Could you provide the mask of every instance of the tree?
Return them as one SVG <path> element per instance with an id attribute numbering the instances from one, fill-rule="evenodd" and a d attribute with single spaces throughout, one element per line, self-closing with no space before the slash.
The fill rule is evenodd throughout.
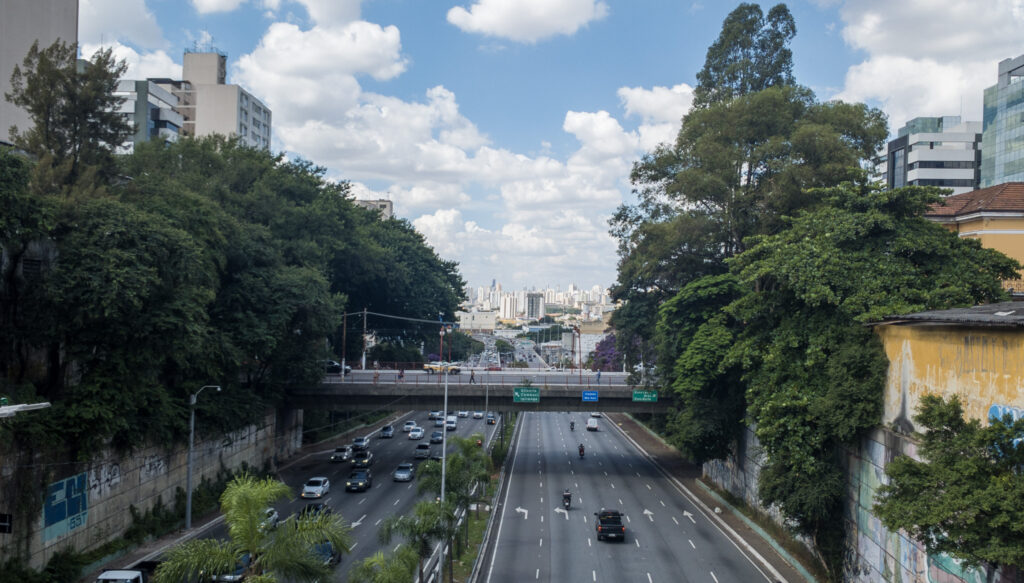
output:
<path id="1" fill-rule="evenodd" d="M 792 54 L 788 46 L 796 34 L 796 24 L 785 4 L 776 4 L 765 17 L 759 5 L 742 3 L 724 19 L 720 36 L 708 49 L 704 66 L 697 76 L 698 84 L 694 92 L 694 105 L 699 108 L 765 89 L 772 86 L 789 85 L 794 84 Z"/>
<path id="2" fill-rule="evenodd" d="M 416 504 L 411 515 L 391 515 L 382 522 L 378 535 L 382 544 L 388 544 L 396 534 L 405 537 L 410 547 L 415 550 L 418 560 L 417 568 L 419 581 L 426 581 L 423 570 L 423 561 L 432 555 L 434 542 L 450 539 L 455 520 L 454 507 L 451 503 L 442 504 L 426 499 Z"/>
<path id="3" fill-rule="evenodd" d="M 269 478 L 258 479 L 250 475 L 241 475 L 230 482 L 221 497 L 221 508 L 228 528 L 229 540 L 194 539 L 170 548 L 165 559 L 157 568 L 155 576 L 156 583 L 175 583 L 198 580 L 203 575 L 231 574 L 241 565 L 246 579 L 270 582 L 280 580 L 315 581 L 329 576 L 330 571 L 314 547 L 328 541 L 337 552 L 349 552 L 352 542 L 350 529 L 338 514 L 319 514 L 302 517 L 291 516 L 272 529 L 264 525 L 264 509 L 277 501 L 291 496 L 291 488 L 285 484 Z"/>
<path id="4" fill-rule="evenodd" d="M 125 62 L 115 62 L 111 49 L 99 50 L 90 61 L 77 61 L 77 44 L 68 45 L 58 40 L 43 50 L 35 41 L 21 65 L 15 67 L 10 79 L 12 91 L 4 94 L 4 98 L 27 111 L 34 126 L 21 131 L 13 125 L 8 132 L 14 144 L 48 162 L 40 165 L 43 169 L 52 168 L 57 170 L 53 186 L 65 187 L 79 182 L 91 166 L 105 180 L 113 176 L 115 170 L 114 151 L 125 143 L 133 131 L 128 122 L 118 111 L 121 98 L 114 96 L 118 80 L 127 69 Z"/>
<path id="5" fill-rule="evenodd" d="M 964 561 L 967 566 L 1024 566 L 1024 478 L 1020 475 L 1024 462 L 1024 447 L 1020 444 L 1024 433 L 1024 419 L 992 419 L 985 428 L 977 419 L 965 420 L 961 403 L 955 394 L 948 402 L 938 396 L 926 394 L 921 400 L 915 420 L 928 431 L 914 435 L 920 444 L 918 451 L 921 461 L 905 456 L 898 457 L 885 467 L 890 482 L 880 488 L 874 508 L 875 513 L 890 530 L 906 530 L 914 539 L 924 542 L 929 553 L 944 553 Z"/>
<path id="6" fill-rule="evenodd" d="M 478 433 L 469 438 L 453 437 L 447 439 L 456 446 L 456 451 L 446 455 L 445 498 L 454 502 L 456 508 L 467 510 L 472 502 L 481 499 L 484 494 L 484 487 L 491 477 L 491 459 L 482 447 L 477 446 L 477 442 L 483 439 L 483 435 Z M 418 488 L 420 492 L 428 491 L 440 496 L 441 490 L 441 464 L 428 462 L 421 467 Z M 468 521 L 464 521 L 464 536 L 468 538 Z M 461 545 L 459 552 L 461 556 Z"/>
<path id="7" fill-rule="evenodd" d="M 398 546 L 392 554 L 386 555 L 382 552 L 378 552 L 357 564 L 350 572 L 348 580 L 353 583 L 413 583 L 413 576 L 417 571 L 417 566 L 420 559 L 412 546 L 404 544 Z M 424 581 L 422 572 L 420 572 L 420 581 Z"/>
<path id="8" fill-rule="evenodd" d="M 725 308 L 730 317 L 743 324 L 724 361 L 729 366 L 742 366 L 748 413 L 766 457 L 758 482 L 762 503 L 778 506 L 799 532 L 813 537 L 825 566 L 838 574 L 842 555 L 841 505 L 844 486 L 839 447 L 852 445 L 880 420 L 887 362 L 879 340 L 865 324 L 892 315 L 996 301 L 1006 297 L 1000 281 L 1017 278 L 1019 263 L 970 239 L 963 239 L 921 216 L 931 204 L 941 200 L 940 189 L 920 187 L 884 190 L 877 186 L 848 184 L 812 192 L 825 204 L 786 221 L 789 227 L 773 235 L 751 237 L 748 250 L 730 261 L 731 271 L 747 291 Z"/>
<path id="9" fill-rule="evenodd" d="M 593 366 L 594 370 L 607 371 L 612 371 L 621 370 L 623 366 L 623 359 L 622 355 L 616 348 L 616 340 L 614 334 L 607 334 L 595 347 L 593 358 Z"/>

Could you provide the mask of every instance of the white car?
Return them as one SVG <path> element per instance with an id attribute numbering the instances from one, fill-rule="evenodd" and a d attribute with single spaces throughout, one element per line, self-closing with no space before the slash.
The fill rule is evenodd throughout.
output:
<path id="1" fill-rule="evenodd" d="M 406 421 L 402 428 L 403 432 L 409 432 L 414 428 L 418 426 L 414 420 L 409 420 L 407 421 Z"/>
<path id="2" fill-rule="evenodd" d="M 590 415 L 591 417 L 596 418 L 600 418 L 602 417 L 602 413 L 600 412 L 591 412 Z"/>
<path id="3" fill-rule="evenodd" d="M 330 486 L 329 479 L 323 476 L 310 478 L 303 487 L 301 494 L 301 498 L 320 498 L 326 495 L 329 491 Z"/>
<path id="4" fill-rule="evenodd" d="M 468 418 L 469 416 L 469 412 L 467 411 L 458 411 L 458 417 L 463 418 Z"/>
<path id="5" fill-rule="evenodd" d="M 424 430 L 420 427 L 414 427 L 409 433 L 408 439 L 415 440 L 422 439 L 424 435 Z"/>
<path id="6" fill-rule="evenodd" d="M 481 419 L 484 417 L 484 413 L 481 411 L 474 411 L 473 414 L 473 418 L 476 419 Z"/>

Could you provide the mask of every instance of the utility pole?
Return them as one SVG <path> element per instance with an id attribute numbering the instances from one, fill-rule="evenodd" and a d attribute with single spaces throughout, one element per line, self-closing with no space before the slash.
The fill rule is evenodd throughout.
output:
<path id="1" fill-rule="evenodd" d="M 346 344 L 347 336 L 347 314 L 343 314 L 343 327 L 342 358 L 342 371 L 341 380 L 343 384 L 345 379 L 347 343 Z"/>
<path id="2" fill-rule="evenodd" d="M 362 358 L 361 369 L 366 371 L 366 360 L 367 338 L 366 328 L 367 324 L 367 310 L 364 305 L 363 316 L 363 331 L 362 329 L 363 343 Z"/>

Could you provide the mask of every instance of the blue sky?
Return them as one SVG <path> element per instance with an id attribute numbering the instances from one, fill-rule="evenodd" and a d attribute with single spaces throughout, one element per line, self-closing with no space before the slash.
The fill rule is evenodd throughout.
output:
<path id="1" fill-rule="evenodd" d="M 442 257 L 458 261 L 471 287 L 499 279 L 506 288 L 611 285 L 615 278 L 615 243 L 607 234 L 607 220 L 619 204 L 631 201 L 628 173 L 633 162 L 660 142 L 673 139 L 690 104 L 695 77 L 726 16 L 738 2 L 628 0 L 80 0 L 80 39 L 84 55 L 108 45 L 129 64 L 129 77 L 180 77 L 183 50 L 211 45 L 228 54 L 228 82 L 243 85 L 273 109 L 274 148 L 327 167 L 331 179 L 351 181 L 358 198 L 391 198 L 399 217 L 410 220 Z M 796 81 L 813 89 L 821 99 L 864 101 L 889 113 L 891 131 L 915 116 L 959 115 L 979 121 L 982 89 L 995 83 L 997 61 L 1024 53 L 1019 33 L 1024 16 L 1021 0 L 817 0 L 788 3 L 799 31 L 793 45 Z"/>

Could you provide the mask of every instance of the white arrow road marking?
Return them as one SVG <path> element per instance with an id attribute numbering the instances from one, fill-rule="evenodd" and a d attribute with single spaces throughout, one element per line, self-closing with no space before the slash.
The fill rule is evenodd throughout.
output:
<path id="1" fill-rule="evenodd" d="M 693 514 L 687 511 L 683 512 L 684 517 L 688 518 L 691 522 L 691 523 L 695 524 L 695 521 L 693 517 Z"/>
<path id="2" fill-rule="evenodd" d="M 522 513 L 524 515 L 524 519 L 528 519 L 528 510 L 520 507 L 518 507 L 514 510 L 518 513 Z"/>
<path id="3" fill-rule="evenodd" d="M 651 520 L 649 521 L 653 522 L 653 512 L 647 509 L 644 509 L 643 514 L 648 516 L 647 517 Z"/>
<path id="4" fill-rule="evenodd" d="M 350 526 L 354 528 L 355 527 L 360 526 L 362 522 L 366 517 L 365 513 L 364 515 L 360 517 L 357 521 L 353 522 Z"/>
<path id="5" fill-rule="evenodd" d="M 568 511 L 563 508 L 556 508 L 555 511 L 557 513 L 564 513 L 567 521 L 569 519 L 568 512 Z"/>

